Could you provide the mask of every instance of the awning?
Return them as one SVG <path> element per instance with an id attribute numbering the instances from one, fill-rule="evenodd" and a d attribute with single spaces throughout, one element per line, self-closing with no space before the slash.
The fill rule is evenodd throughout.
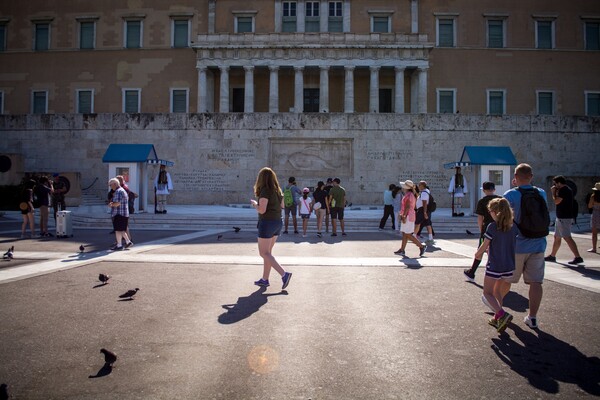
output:
<path id="1" fill-rule="evenodd" d="M 174 166 L 173 162 L 166 160 L 159 159 L 153 144 L 110 144 L 102 159 L 103 163 L 132 162 L 141 162 L 151 164 L 159 164 L 169 166 Z"/>
<path id="2" fill-rule="evenodd" d="M 516 165 L 517 163 L 516 159 L 510 147 L 506 146 L 465 146 L 461 157 L 460 161 L 444 164 L 444 168 L 449 169 L 466 166 L 477 165 Z"/>

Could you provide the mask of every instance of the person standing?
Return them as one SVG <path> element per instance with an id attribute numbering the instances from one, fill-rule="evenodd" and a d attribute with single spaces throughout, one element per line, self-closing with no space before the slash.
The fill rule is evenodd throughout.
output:
<path id="1" fill-rule="evenodd" d="M 487 229 L 488 225 L 494 221 L 488 209 L 488 205 L 490 201 L 496 198 L 501 198 L 501 196 L 495 194 L 495 183 L 487 181 L 482 184 L 482 189 L 485 195 L 483 198 L 478 201 L 476 208 L 478 226 L 480 231 L 479 246 L 481 246 L 484 240 L 484 236 Z M 474 282 L 475 278 L 475 273 L 481 261 L 482 260 L 475 258 L 472 267 L 469 269 L 465 269 L 463 272 L 469 282 Z"/>
<path id="2" fill-rule="evenodd" d="M 288 234 L 288 228 L 290 215 L 292 216 L 292 220 L 294 229 L 294 234 L 298 234 L 297 221 L 297 210 L 298 200 L 301 196 L 300 190 L 297 186 L 295 177 L 290 177 L 286 186 L 284 196 L 285 198 L 285 193 L 287 193 L 288 200 L 284 200 L 285 221 L 284 234 Z"/>
<path id="3" fill-rule="evenodd" d="M 116 238 L 116 243 L 109 249 L 112 251 L 118 251 L 123 250 L 123 247 L 128 248 L 133 245 L 127 234 L 129 213 L 128 206 L 128 197 L 126 191 L 121 187 L 118 178 L 113 178 L 109 180 L 109 185 L 114 192 L 111 202 L 109 203 L 109 207 L 111 207 L 111 215 Z M 125 241 L 125 245 L 122 244 L 123 240 Z"/>
<path id="4" fill-rule="evenodd" d="M 131 191 L 126 183 L 124 177 L 121 175 L 116 176 L 119 182 L 121 187 L 124 189 L 127 194 L 128 198 L 128 205 L 129 215 L 131 215 L 133 211 L 132 210 L 132 197 L 134 200 L 137 195 L 133 192 Z M 129 229 L 128 224 L 127 227 L 126 233 L 129 238 L 130 241 L 132 241 L 132 236 Z"/>
<path id="5" fill-rule="evenodd" d="M 588 209 L 592 210 L 591 224 L 592 236 L 592 247 L 586 251 L 593 253 L 597 253 L 598 230 L 600 229 L 600 182 L 597 182 L 592 190 L 592 194 L 588 203 Z"/>
<path id="6" fill-rule="evenodd" d="M 256 210 L 259 216 L 258 227 L 258 241 L 259 253 L 263 260 L 263 273 L 262 278 L 253 283 L 258 286 L 266 287 L 270 286 L 269 279 L 271 268 L 273 268 L 282 276 L 282 290 L 287 287 L 293 274 L 285 271 L 280 265 L 272 254 L 272 250 L 276 241 L 281 231 L 282 226 L 281 211 L 284 207 L 283 196 L 276 174 L 271 168 L 265 167 L 259 171 L 254 187 L 254 193 L 258 201 L 252 199 L 251 204 Z"/>
<path id="7" fill-rule="evenodd" d="M 384 191 L 383 196 L 384 210 L 384 214 L 380 222 L 379 226 L 379 230 L 383 230 L 387 221 L 388 217 L 392 216 L 391 217 L 392 225 L 392 229 L 395 230 L 395 220 L 393 204 L 393 197 L 392 193 L 395 188 L 395 184 L 390 184 L 387 190 Z"/>
<path id="8" fill-rule="evenodd" d="M 514 317 L 502 308 L 502 294 L 506 287 L 510 287 L 510 283 L 506 280 L 511 278 L 515 269 L 515 249 L 518 230 L 513 221 L 513 212 L 507 200 L 503 198 L 495 198 L 489 202 L 488 209 L 494 221 L 486 228 L 484 241 L 479 247 L 475 254 L 475 259 L 481 260 L 485 252 L 489 247 L 488 260 L 484 280 L 483 295 L 486 302 L 495 313 L 488 323 L 497 329 L 499 333 L 503 332 Z"/>
<path id="9" fill-rule="evenodd" d="M 329 193 L 329 202 L 331 206 L 331 212 L 332 232 L 331 236 L 337 236 L 337 229 L 336 220 L 339 220 L 342 233 L 342 236 L 346 236 L 344 222 L 344 216 L 345 200 L 346 192 L 344 188 L 340 185 L 341 181 L 340 178 L 333 178 L 333 186 Z"/>
<path id="10" fill-rule="evenodd" d="M 314 198 L 314 204 L 313 208 L 315 212 L 317 219 L 317 235 L 320 239 L 322 236 L 322 227 L 324 218 L 327 213 L 328 205 L 328 193 L 324 189 L 324 185 L 325 185 L 323 181 L 320 181 L 317 183 L 317 187 L 313 194 Z"/>
<path id="11" fill-rule="evenodd" d="M 393 203 L 394 215 L 396 219 L 395 230 L 397 234 L 401 234 L 400 229 L 401 221 L 400 214 L 402 198 L 402 190 L 400 186 L 396 186 L 392 191 Z"/>
<path id="12" fill-rule="evenodd" d="M 553 178 L 554 185 L 551 188 L 551 193 L 556 209 L 555 229 L 553 246 L 550 255 L 545 257 L 545 261 L 556 262 L 556 256 L 561 244 L 563 238 L 574 255 L 574 259 L 567 264 L 576 265 L 584 262 L 579 252 L 577 245 L 571 235 L 571 226 L 573 223 L 573 204 L 574 198 L 572 190 L 567 184 L 564 176 L 560 175 Z"/>
<path id="13" fill-rule="evenodd" d="M 309 188 L 305 187 L 302 192 L 302 197 L 298 200 L 299 206 L 299 212 L 302 220 L 303 230 L 303 237 L 306 237 L 308 221 L 312 212 L 313 206 L 313 199 L 309 195 L 310 191 Z"/>
<path id="14" fill-rule="evenodd" d="M 462 205 L 462 199 L 468 191 L 467 181 L 461 171 L 461 167 L 455 167 L 455 173 L 452 177 L 449 186 L 448 191 L 452 196 L 452 217 L 461 217 L 465 214 L 461 211 Z"/>
<path id="15" fill-rule="evenodd" d="M 327 233 L 329 233 L 330 219 L 331 210 L 331 206 L 329 202 L 329 193 L 333 186 L 333 178 L 327 178 L 325 187 L 324 189 L 326 193 L 327 199 L 327 205 L 325 218 L 326 232 Z"/>
<path id="16" fill-rule="evenodd" d="M 530 193 L 536 196 L 540 196 L 544 203 L 547 202 L 546 192 L 540 188 L 532 186 L 533 172 L 530 165 L 523 163 L 516 166 L 513 182 L 514 187 L 503 194 L 513 209 L 515 221 L 519 230 L 516 243 L 515 266 L 515 271 L 510 283 L 518 283 L 522 274 L 525 285 L 529 285 L 529 313 L 524 319 L 524 323 L 533 329 L 538 329 L 538 314 L 543 294 L 543 284 L 545 265 L 544 254 L 547 244 L 546 240 L 547 230 L 540 234 L 526 236 L 523 227 L 526 219 L 546 220 L 547 215 L 537 215 L 543 213 L 547 214 L 547 207 L 527 210 L 527 216 L 521 209 L 521 201 L 524 194 L 531 198 Z M 510 290 L 510 284 L 506 287 L 502 287 L 502 300 Z M 541 231 L 548 227 L 539 226 Z"/>
<path id="17" fill-rule="evenodd" d="M 160 169 L 158 174 L 155 178 L 154 184 L 157 201 L 155 213 L 163 214 L 167 213 L 166 207 L 167 201 L 167 197 L 173 189 L 173 183 L 169 172 L 166 171 L 166 166 L 161 164 Z"/>
<path id="18" fill-rule="evenodd" d="M 57 212 L 66 210 L 65 194 L 67 193 L 66 185 L 63 180 L 61 180 L 58 173 L 53 173 L 53 184 L 52 202 L 54 218 L 55 222 L 57 217 Z"/>
<path id="19" fill-rule="evenodd" d="M 53 191 L 52 185 L 49 179 L 44 175 L 39 181 L 35 189 L 37 198 L 39 203 L 40 217 L 40 236 L 45 237 L 53 236 L 48 231 L 49 207 L 50 196 Z"/>
<path id="20" fill-rule="evenodd" d="M 428 206 L 431 199 L 430 191 L 428 188 L 426 181 L 420 181 L 418 185 L 419 190 L 419 194 L 416 203 L 416 212 L 415 229 L 414 234 L 417 238 L 421 230 L 424 226 L 427 230 L 428 234 L 428 238 L 426 242 L 429 246 L 434 244 L 433 236 L 433 232 L 431 220 L 428 210 Z"/>
<path id="21" fill-rule="evenodd" d="M 416 215 L 415 211 L 416 197 L 416 188 L 414 184 L 411 180 L 407 180 L 399 183 L 404 193 L 402 200 L 402 207 L 400 213 L 401 223 L 402 241 L 401 248 L 393 253 L 398 255 L 405 256 L 405 252 L 406 246 L 409 240 L 419 247 L 421 257 L 426 252 L 427 245 L 419 242 L 419 241 L 414 234 L 415 230 L 415 225 Z"/>
<path id="22" fill-rule="evenodd" d="M 35 184 L 35 182 L 31 183 L 27 183 L 25 188 L 22 192 L 20 198 L 20 207 L 22 218 L 21 239 L 26 239 L 26 230 L 28 224 L 31 232 L 30 237 L 33 238 L 35 237 L 35 222 L 34 217 L 33 194 L 33 187 Z"/>

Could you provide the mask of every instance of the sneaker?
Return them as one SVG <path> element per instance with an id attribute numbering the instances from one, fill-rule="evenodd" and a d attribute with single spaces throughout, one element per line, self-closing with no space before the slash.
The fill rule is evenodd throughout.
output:
<path id="1" fill-rule="evenodd" d="M 594 253 L 598 252 L 595 250 L 597 249 L 591 248 L 587 250 L 587 252 Z"/>
<path id="2" fill-rule="evenodd" d="M 282 232 L 284 233 L 282 234 L 288 234 L 288 231 L 286 230 Z"/>
<path id="3" fill-rule="evenodd" d="M 524 323 L 529 327 L 532 329 L 538 329 L 537 318 L 535 317 L 530 317 L 528 314 L 525 318 L 524 316 Z"/>
<path id="4" fill-rule="evenodd" d="M 498 329 L 498 320 L 493 317 L 488 320 L 488 324 L 492 326 L 497 329 Z"/>
<path id="5" fill-rule="evenodd" d="M 422 248 L 421 246 L 419 256 L 422 257 L 426 251 L 427 249 L 427 245 L 426 243 L 422 243 Z"/>
<path id="6" fill-rule="evenodd" d="M 405 251 L 401 249 L 398 250 L 393 253 L 399 255 L 405 256 L 403 255 L 405 255 Z"/>
<path id="7" fill-rule="evenodd" d="M 130 242 L 126 243 L 124 247 L 127 248 L 131 248 L 129 247 L 133 246 L 134 243 L 132 241 L 128 241 Z"/>
<path id="8" fill-rule="evenodd" d="M 269 281 L 261 278 L 257 281 L 254 282 L 255 285 L 263 287 L 267 287 L 270 286 Z"/>
<path id="9" fill-rule="evenodd" d="M 123 246 L 120 246 L 114 245 L 108 250 L 113 251 L 119 251 L 123 250 Z"/>
<path id="10" fill-rule="evenodd" d="M 432 239 L 428 239 L 427 241 L 426 239 L 426 244 L 429 245 L 434 245 L 435 243 L 436 242 Z"/>
<path id="11" fill-rule="evenodd" d="M 469 282 L 475 282 L 475 275 L 470 269 L 466 269 L 462 271 Z"/>
<path id="12" fill-rule="evenodd" d="M 302 237 L 305 238 L 308 236 L 305 234 L 303 234 Z"/>
<path id="13" fill-rule="evenodd" d="M 282 286 L 282 290 L 286 288 L 288 286 L 292 276 L 292 273 L 288 272 L 285 272 L 282 278 L 283 285 Z"/>
<path id="14" fill-rule="evenodd" d="M 498 322 L 497 333 L 502 333 L 506 328 L 513 318 L 513 316 L 507 312 L 505 312 L 503 316 L 497 320 Z"/>
<path id="15" fill-rule="evenodd" d="M 568 262 L 568 264 L 572 265 L 576 265 L 582 263 L 583 263 L 584 260 L 580 257 L 575 257 L 573 260 Z"/>
<path id="16" fill-rule="evenodd" d="M 318 232 L 317 235 L 320 239 L 322 237 L 322 233 L 320 232 Z"/>
<path id="17" fill-rule="evenodd" d="M 544 257 L 545 262 L 546 261 L 551 262 L 556 262 L 556 257 L 551 255 Z"/>
<path id="18" fill-rule="evenodd" d="M 343 231 L 342 236 L 346 236 L 348 235 L 344 232 Z"/>
<path id="19" fill-rule="evenodd" d="M 296 230 L 295 229 L 294 234 L 298 234 L 300 233 Z"/>
<path id="20" fill-rule="evenodd" d="M 487 306 L 491 311 L 495 313 L 495 310 L 493 309 L 484 295 L 483 294 L 481 298 L 483 303 L 483 304 Z"/>
<path id="21" fill-rule="evenodd" d="M 335 236 L 334 237 L 338 235 L 336 233 L 332 233 L 331 236 Z"/>

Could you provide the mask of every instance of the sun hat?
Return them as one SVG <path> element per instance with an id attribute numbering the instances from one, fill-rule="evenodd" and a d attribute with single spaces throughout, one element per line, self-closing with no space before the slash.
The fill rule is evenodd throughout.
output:
<path id="1" fill-rule="evenodd" d="M 600 191 L 600 182 L 597 182 L 593 188 L 591 189 L 593 190 Z"/>
<path id="2" fill-rule="evenodd" d="M 403 182 L 401 181 L 399 182 L 402 188 L 405 189 L 413 189 L 415 185 L 414 184 L 411 180 L 407 180 Z"/>
<path id="3" fill-rule="evenodd" d="M 310 189 L 306 187 L 304 188 L 303 189 L 303 193 L 309 193 L 310 191 Z"/>

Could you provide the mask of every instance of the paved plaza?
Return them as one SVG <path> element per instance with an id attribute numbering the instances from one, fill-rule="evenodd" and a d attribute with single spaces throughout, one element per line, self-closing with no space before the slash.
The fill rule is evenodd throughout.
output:
<path id="1" fill-rule="evenodd" d="M 491 312 L 481 303 L 482 269 L 478 270 L 476 284 L 466 282 L 461 271 L 470 265 L 478 238 L 464 233 L 438 233 L 435 245 L 420 259 L 416 247 L 408 245 L 408 259 L 392 254 L 399 246 L 399 237 L 392 230 L 377 231 L 379 211 L 366 213 L 363 222 L 372 216 L 372 228 L 348 226 L 348 237 L 282 235 L 273 253 L 293 277 L 287 291 L 281 291 L 281 280 L 273 270 L 269 289 L 253 286 L 263 270 L 256 243 L 256 230 L 246 224 L 238 234 L 232 228 L 190 227 L 186 229 L 132 228 L 134 247 L 114 254 L 106 251 L 115 238 L 106 227 L 76 226 L 73 238 L 20 239 L 20 215 L 11 212 L 0 219 L 0 250 L 15 245 L 14 260 L 0 261 L 0 383 L 6 383 L 13 399 L 357 399 L 586 398 L 600 395 L 600 255 L 585 252 L 591 245 L 591 234 L 584 228 L 573 235 L 586 262 L 576 268 L 565 263 L 573 257 L 564 243 L 558 254 L 558 263 L 547 263 L 539 330 L 531 330 L 522 321 L 528 310 L 527 286 L 520 282 L 506 298 L 506 307 L 516 318 L 501 336 L 486 323 Z M 115 352 L 119 358 L 112 368 L 105 367 L 101 347 Z M 132 301 L 118 297 L 133 288 L 140 288 Z M 98 273 L 110 274 L 110 284 L 100 285 Z"/>

